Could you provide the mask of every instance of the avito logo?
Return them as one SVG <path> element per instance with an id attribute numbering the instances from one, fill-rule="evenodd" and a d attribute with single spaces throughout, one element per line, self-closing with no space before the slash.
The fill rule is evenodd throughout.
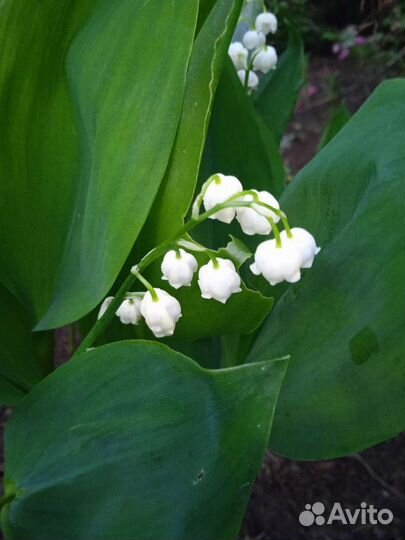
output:
<path id="1" fill-rule="evenodd" d="M 368 505 L 366 502 L 362 502 L 359 508 L 352 510 L 348 508 L 344 508 L 339 502 L 335 502 L 329 514 L 325 514 L 326 508 L 322 502 L 315 502 L 314 504 L 305 504 L 305 510 L 300 513 L 299 517 L 299 521 L 302 526 L 308 527 L 314 524 L 319 526 L 337 523 L 345 525 L 365 524 L 376 525 L 387 525 L 391 523 L 394 516 L 390 509 L 383 509 L 379 510 L 372 505 Z"/>

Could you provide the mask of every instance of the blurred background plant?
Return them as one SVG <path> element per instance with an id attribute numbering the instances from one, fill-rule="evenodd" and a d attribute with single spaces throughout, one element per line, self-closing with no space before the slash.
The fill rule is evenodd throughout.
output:
<path id="1" fill-rule="evenodd" d="M 352 1 L 348 0 L 327 2 L 303 0 L 267 0 L 266 4 L 269 10 L 273 11 L 279 18 L 286 19 L 292 22 L 300 29 L 307 51 L 317 54 L 328 54 L 331 50 L 343 60 L 353 53 L 365 62 L 382 62 L 390 61 L 401 52 L 398 60 L 404 67 L 405 25 L 405 3 L 400 0 L 370 0 Z M 288 38 L 285 28 L 280 25 L 279 40 L 286 42 Z"/>

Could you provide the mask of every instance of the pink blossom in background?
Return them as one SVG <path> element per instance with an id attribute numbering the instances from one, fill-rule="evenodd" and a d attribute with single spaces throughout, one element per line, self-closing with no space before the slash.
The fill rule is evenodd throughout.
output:
<path id="1" fill-rule="evenodd" d="M 317 94 L 318 92 L 318 87 L 314 85 L 310 84 L 307 87 L 307 92 L 306 90 L 307 96 L 307 97 L 311 97 Z"/>
<path id="2" fill-rule="evenodd" d="M 367 39 L 363 36 L 360 36 L 360 35 L 355 38 L 355 45 L 358 46 L 362 46 L 366 44 L 367 43 Z"/>
<path id="3" fill-rule="evenodd" d="M 343 48 L 338 56 L 338 59 L 341 61 L 345 60 L 349 55 L 350 54 L 350 50 L 346 48 Z"/>
<path id="4" fill-rule="evenodd" d="M 334 43 L 332 47 L 332 52 L 335 54 L 339 54 L 341 52 L 342 48 L 340 44 L 338 43 Z"/>

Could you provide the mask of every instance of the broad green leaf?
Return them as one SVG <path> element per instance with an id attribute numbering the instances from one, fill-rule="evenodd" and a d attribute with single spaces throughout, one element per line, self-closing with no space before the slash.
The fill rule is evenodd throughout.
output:
<path id="1" fill-rule="evenodd" d="M 254 108 L 250 99 L 246 94 L 233 66 L 232 62 L 228 59 L 217 91 L 203 158 L 200 183 L 204 182 L 210 175 L 220 172 L 237 176 L 246 188 L 255 188 L 269 190 L 277 196 L 281 193 L 284 187 L 284 168 L 277 144 L 272 134 L 266 127 Z"/>
<path id="2" fill-rule="evenodd" d="M 200 0 L 199 3 L 198 16 L 196 32 L 198 33 L 203 25 L 210 12 L 215 4 L 217 0 Z"/>
<path id="3" fill-rule="evenodd" d="M 397 434 L 405 428 L 405 309 L 404 286 L 405 264 L 405 230 L 403 224 L 405 193 L 405 150 L 404 143 L 405 109 L 405 80 L 392 80 L 381 85 L 360 110 L 290 185 L 281 202 L 293 225 L 303 226 L 313 233 L 322 249 L 311 270 L 305 271 L 302 281 L 288 289 L 276 306 L 259 335 L 250 357 L 253 361 L 269 355 L 291 354 L 292 360 L 280 398 L 271 444 L 276 451 L 295 459 L 322 459 L 345 455 L 369 447 Z"/>
<path id="4" fill-rule="evenodd" d="M 55 327 L 79 318 L 95 306 L 112 285 L 147 216 L 167 165 L 179 119 L 186 73 L 194 35 L 198 4 L 197 0 L 164 2 L 157 0 L 142 2 L 130 0 L 48 0 L 27 2 L 16 0 L 0 4 L 0 123 L 2 127 L 0 149 L 1 201 L 0 226 L 2 231 L 1 278 L 32 311 L 34 320 L 42 319 L 39 328 Z"/>
<path id="5" fill-rule="evenodd" d="M 143 234 L 143 246 L 152 247 L 164 240 L 180 228 L 189 208 L 195 188 L 215 92 L 229 45 L 241 8 L 243 0 L 217 0 L 208 15 L 195 41 L 188 71 L 182 112 L 174 146 L 167 171 Z"/>
<path id="6" fill-rule="evenodd" d="M 349 120 L 351 117 L 351 113 L 343 101 L 332 113 L 329 121 L 323 133 L 322 133 L 318 148 L 320 150 L 334 138 L 337 134 Z"/>
<path id="7" fill-rule="evenodd" d="M 237 534 L 251 487 L 262 458 L 270 430 L 274 408 L 287 365 L 287 358 L 225 370 L 208 371 L 201 368 L 190 359 L 156 343 L 139 341 L 112 344 L 84 354 L 60 368 L 33 390 L 14 412 L 6 431 L 6 495 L 15 497 L 2 510 L 2 525 L 7 539 L 54 540 L 130 540 L 233 540 Z"/>
<path id="8" fill-rule="evenodd" d="M 195 279 L 191 287 L 178 289 L 175 294 L 181 305 L 183 315 L 177 326 L 175 336 L 178 339 L 192 340 L 210 336 L 216 336 L 225 334 L 246 333 L 251 333 L 260 325 L 271 311 L 274 299 L 263 296 L 260 292 L 249 289 L 242 283 L 242 292 L 232 295 L 225 305 L 215 300 L 202 299 L 200 291 Z"/>
<path id="9" fill-rule="evenodd" d="M 52 336 L 41 334 L 31 335 L 31 322 L 29 317 L 19 302 L 4 286 L 0 285 L 0 405 L 14 405 L 36 384 L 49 373 L 52 367 L 52 350 L 50 346 L 52 342 Z M 40 354 L 43 348 L 45 354 Z"/>
<path id="10" fill-rule="evenodd" d="M 263 77 L 260 83 L 259 88 L 255 96 L 255 103 L 256 109 L 279 144 L 282 137 L 286 130 L 291 117 L 293 113 L 300 90 L 305 81 L 306 71 L 306 62 L 304 52 L 303 43 L 299 33 L 292 25 L 290 28 L 288 47 L 286 51 L 281 57 L 276 69 L 271 71 Z"/>

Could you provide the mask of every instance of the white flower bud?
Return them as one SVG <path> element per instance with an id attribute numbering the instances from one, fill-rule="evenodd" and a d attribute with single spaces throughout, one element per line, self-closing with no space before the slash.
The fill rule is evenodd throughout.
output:
<path id="1" fill-rule="evenodd" d="M 242 43 L 238 42 L 234 42 L 229 46 L 228 53 L 233 63 L 236 70 L 248 68 L 247 67 L 248 50 L 244 47 Z"/>
<path id="2" fill-rule="evenodd" d="M 237 219 L 239 222 L 244 233 L 248 235 L 252 235 L 256 234 L 267 235 L 271 233 L 271 226 L 267 218 L 268 217 L 272 218 L 276 224 L 281 218 L 271 210 L 253 203 L 253 208 L 237 208 Z M 253 190 L 259 195 L 259 201 L 275 208 L 279 209 L 279 204 L 276 198 L 267 191 L 261 191 Z M 252 195 L 246 195 L 240 198 L 241 200 L 250 201 L 254 200 Z"/>
<path id="3" fill-rule="evenodd" d="M 274 47 L 270 46 L 264 46 L 254 57 L 253 61 L 253 65 L 254 69 L 261 71 L 263 73 L 268 73 L 270 70 L 275 68 L 278 60 L 277 53 Z"/>
<path id="4" fill-rule="evenodd" d="M 250 50 L 258 47 L 265 44 L 266 39 L 264 34 L 255 30 L 249 30 L 244 34 L 243 39 L 243 43 L 246 48 Z"/>
<path id="5" fill-rule="evenodd" d="M 269 33 L 276 33 L 278 24 L 276 16 L 272 13 L 268 12 L 260 13 L 256 18 L 255 25 L 256 30 L 266 35 Z"/>
<path id="6" fill-rule="evenodd" d="M 282 242 L 282 247 L 277 247 L 275 239 L 271 239 L 260 244 L 257 248 L 255 254 L 255 261 L 250 267 L 251 271 L 256 275 L 262 274 L 265 279 L 272 285 L 276 285 L 284 280 L 291 283 L 297 282 L 300 278 L 300 268 L 301 258 L 299 252 L 293 245 L 288 242 Z"/>
<path id="7" fill-rule="evenodd" d="M 205 210 L 208 211 L 218 204 L 222 203 L 230 197 L 243 190 L 242 184 L 240 182 L 236 177 L 218 173 L 209 185 L 203 197 L 203 202 Z M 227 208 L 213 214 L 209 219 L 216 219 L 225 223 L 229 223 L 234 219 L 236 212 L 234 208 Z"/>
<path id="8" fill-rule="evenodd" d="M 145 319 L 147 325 L 156 337 L 160 338 L 173 335 L 176 323 L 181 316 L 181 307 L 177 299 L 173 297 L 165 291 L 159 288 L 155 288 L 158 297 L 157 301 L 153 299 L 151 293 L 148 291 L 145 295 L 141 303 L 140 309 L 142 315 Z"/>
<path id="9" fill-rule="evenodd" d="M 257 75 L 252 71 L 250 71 L 248 77 L 248 88 L 253 90 L 257 89 L 259 83 L 259 79 Z M 246 72 L 246 70 L 239 70 L 237 73 L 240 80 L 243 85 L 245 84 Z"/>
<path id="10" fill-rule="evenodd" d="M 240 285 L 241 281 L 240 277 L 235 268 L 234 264 L 229 259 L 217 258 L 218 266 L 214 265 L 213 260 L 200 268 L 198 282 L 201 292 L 202 298 L 209 299 L 214 299 L 224 304 L 225 304 L 231 295 L 241 291 Z"/>
<path id="11" fill-rule="evenodd" d="M 177 289 L 183 286 L 190 286 L 192 281 L 193 275 L 198 266 L 197 262 L 194 256 L 180 248 L 179 253 L 172 249 L 166 253 L 161 264 L 162 279 L 168 281 L 171 286 Z"/>
<path id="12" fill-rule="evenodd" d="M 138 298 L 126 298 L 122 303 L 116 312 L 116 315 L 120 318 L 121 323 L 126 324 L 130 324 L 137 325 L 141 317 L 141 313 L 140 308 L 141 300 Z"/>
<path id="13" fill-rule="evenodd" d="M 114 298 L 115 297 L 110 296 L 105 298 L 100 307 L 97 319 L 100 319 L 104 314 L 108 308 Z"/>
<path id="14" fill-rule="evenodd" d="M 311 268 L 314 258 L 319 252 L 321 248 L 317 246 L 314 238 L 307 230 L 297 227 L 291 229 L 292 238 L 288 238 L 286 231 L 282 231 L 281 235 L 283 244 L 287 243 L 294 246 L 295 249 L 299 252 L 300 258 L 300 268 Z"/>

